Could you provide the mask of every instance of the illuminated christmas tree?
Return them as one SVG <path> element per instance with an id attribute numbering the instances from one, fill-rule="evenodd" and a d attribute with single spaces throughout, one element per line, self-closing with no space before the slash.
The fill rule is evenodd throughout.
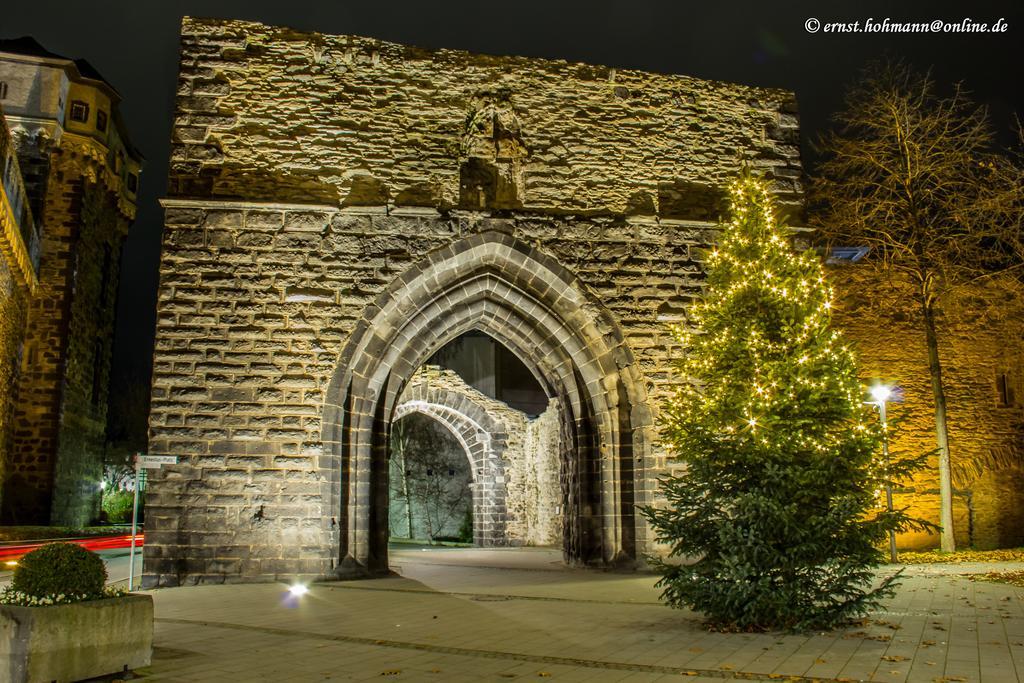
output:
<path id="1" fill-rule="evenodd" d="M 832 291 L 825 280 L 819 258 L 813 251 L 794 252 L 774 217 L 773 203 L 764 182 L 746 173 L 731 186 L 732 220 L 722 227 L 719 245 L 708 254 L 705 298 L 691 309 L 689 329 L 679 325 L 674 331 L 685 350 L 679 369 L 683 383 L 662 411 L 664 445 L 683 467 L 678 475 L 662 478 L 662 490 L 669 506 L 643 509 L 661 542 L 670 545 L 672 560 L 661 562 L 663 597 L 671 606 L 694 608 L 716 625 L 742 629 L 789 629 L 828 628 L 861 614 L 892 593 L 894 576 L 872 589 L 873 569 L 881 560 L 880 546 L 890 530 L 922 527 L 902 511 L 886 512 L 878 495 L 887 478 L 901 478 L 920 464 L 920 458 L 885 465 L 881 460 L 881 430 L 858 379 L 854 353 L 830 327 Z"/>

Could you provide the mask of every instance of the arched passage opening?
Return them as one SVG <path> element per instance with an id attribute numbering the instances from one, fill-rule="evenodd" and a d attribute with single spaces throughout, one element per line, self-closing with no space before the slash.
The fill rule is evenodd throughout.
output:
<path id="1" fill-rule="evenodd" d="M 505 474 L 502 456 L 508 437 L 508 427 L 493 411 L 489 412 L 487 398 L 464 383 L 455 373 L 442 371 L 438 368 L 432 372 L 418 372 L 404 389 L 392 418 L 392 426 L 406 415 L 417 413 L 431 417 L 446 428 L 461 445 L 469 461 L 472 475 L 472 510 L 473 542 L 481 547 L 505 545 Z"/>
<path id="2" fill-rule="evenodd" d="M 454 461 L 449 445 L 457 445 L 462 460 L 468 461 L 472 478 L 470 485 L 472 544 L 482 547 L 558 545 L 561 540 L 560 514 L 558 404 L 549 401 L 531 377 L 508 377 L 530 371 L 515 359 L 505 363 L 487 363 L 500 357 L 497 342 L 475 335 L 470 346 L 462 337 L 446 347 L 443 362 L 460 367 L 460 372 L 432 363 L 417 371 L 402 393 L 392 421 L 390 463 L 390 516 L 392 537 L 406 539 L 426 528 L 420 517 L 459 503 L 458 496 L 437 479 L 435 464 Z M 431 417 L 431 422 L 403 420 L 412 415 Z M 512 395 L 519 409 L 495 397 Z M 435 424 L 446 430 L 449 437 L 438 440 Z M 436 494 L 434 501 L 424 494 Z M 435 537 L 416 537 L 428 541 Z M 522 407 L 533 408 L 529 414 Z"/>
<path id="3" fill-rule="evenodd" d="M 389 534 L 391 542 L 438 543 L 473 543 L 481 546 L 479 515 L 483 498 L 480 494 L 480 462 L 471 454 L 476 436 L 443 412 L 436 411 L 434 406 L 424 406 L 397 411 L 391 427 L 389 462 Z"/>
<path id="4" fill-rule="evenodd" d="M 582 564 L 628 563 L 636 560 L 639 519 L 634 506 L 647 502 L 650 416 L 639 371 L 616 323 L 575 277 L 552 258 L 502 232 L 486 232 L 456 241 L 407 270 L 366 310 L 343 351 L 328 393 L 323 436 L 330 470 L 336 474 L 339 575 L 352 576 L 382 573 L 387 570 L 388 449 L 390 428 L 403 390 L 415 371 L 440 348 L 466 331 L 477 330 L 494 338 L 518 356 L 560 407 L 561 438 L 560 475 L 563 555 L 567 562 Z"/>

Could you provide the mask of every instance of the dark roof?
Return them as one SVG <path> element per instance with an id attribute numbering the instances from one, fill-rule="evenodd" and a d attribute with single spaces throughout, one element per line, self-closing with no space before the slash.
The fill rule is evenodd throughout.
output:
<path id="1" fill-rule="evenodd" d="M 90 64 L 86 59 L 76 59 L 73 60 L 81 75 L 86 78 L 102 81 L 108 85 L 110 84 L 100 73 L 97 69 Z"/>
<path id="2" fill-rule="evenodd" d="M 42 57 L 46 58 L 65 59 L 69 59 L 67 57 L 51 52 L 45 48 L 36 40 L 30 36 L 23 36 L 18 38 L 0 39 L 0 52 L 4 52 Z"/>
<path id="3" fill-rule="evenodd" d="M 74 63 L 80 75 L 85 78 L 100 81 L 107 85 L 112 91 L 117 92 L 113 85 L 103 77 L 97 69 L 84 59 L 74 59 L 49 51 L 34 38 L 29 35 L 16 38 L 0 39 L 0 52 L 4 52 L 45 58 L 65 60 Z"/>

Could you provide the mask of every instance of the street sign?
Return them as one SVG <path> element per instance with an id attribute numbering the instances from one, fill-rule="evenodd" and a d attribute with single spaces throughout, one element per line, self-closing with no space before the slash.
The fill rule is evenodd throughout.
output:
<path id="1" fill-rule="evenodd" d="M 128 590 L 132 591 L 134 587 L 134 578 L 135 556 L 138 521 L 139 492 L 142 485 L 146 469 L 158 469 L 165 465 L 178 463 L 177 456 L 144 455 L 138 452 L 135 457 L 135 479 L 132 522 L 130 559 L 129 568 Z"/>
<path id="2" fill-rule="evenodd" d="M 136 467 L 149 469 L 158 468 L 168 464 L 176 464 L 178 460 L 177 456 L 166 456 L 144 455 L 140 454 L 136 456 Z"/>

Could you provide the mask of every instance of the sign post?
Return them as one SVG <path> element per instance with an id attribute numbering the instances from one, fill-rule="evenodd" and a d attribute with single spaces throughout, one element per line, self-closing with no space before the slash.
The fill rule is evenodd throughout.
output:
<path id="1" fill-rule="evenodd" d="M 129 570 L 128 587 L 129 593 L 134 587 L 134 578 L 135 556 L 137 532 L 139 493 L 141 486 L 143 469 L 160 469 L 164 464 L 177 464 L 177 456 L 153 456 L 137 453 L 135 457 L 135 484 L 134 488 Z"/>

